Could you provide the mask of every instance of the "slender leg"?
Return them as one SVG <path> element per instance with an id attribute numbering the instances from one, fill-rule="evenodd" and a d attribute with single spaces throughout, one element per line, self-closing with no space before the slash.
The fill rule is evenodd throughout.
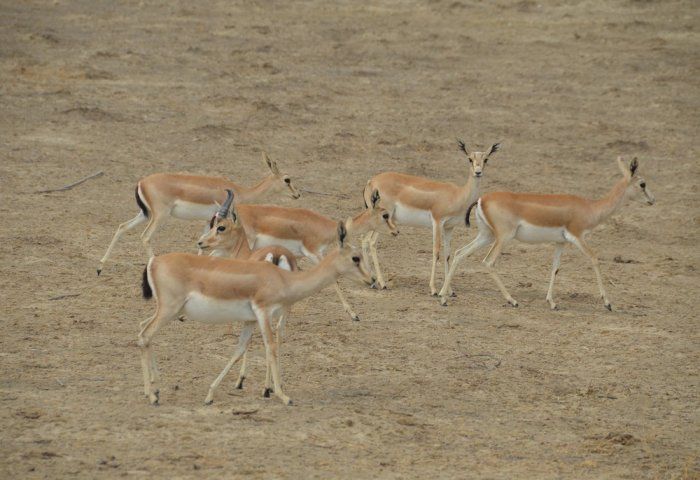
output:
<path id="1" fill-rule="evenodd" d="M 213 396 L 215 390 L 232 367 L 246 351 L 255 326 L 255 322 L 245 322 L 239 340 L 238 346 L 233 356 L 219 375 L 210 386 L 209 391 L 205 400 L 205 404 L 210 405 L 213 401 Z"/>
<path id="2" fill-rule="evenodd" d="M 547 294 L 546 299 L 549 304 L 551 309 L 555 310 L 557 307 L 553 299 L 553 290 L 555 278 L 559 270 L 560 264 L 561 255 L 563 250 L 564 245 L 558 243 L 555 248 L 554 257 L 552 266 L 551 275 L 549 286 Z"/>
<path id="3" fill-rule="evenodd" d="M 291 404 L 291 399 L 283 393 L 279 373 L 278 364 L 278 345 L 272 333 L 272 328 L 270 324 L 271 314 L 253 303 L 253 309 L 257 317 L 259 326 L 261 331 L 266 352 L 266 363 L 272 368 L 272 375 L 273 387 L 275 395 L 282 400 L 285 405 Z"/>
<path id="4" fill-rule="evenodd" d="M 370 255 L 372 259 L 376 276 L 376 281 L 374 285 L 375 288 L 386 289 L 387 285 L 380 268 L 377 249 L 377 245 L 379 233 L 374 231 L 366 234 L 365 238 L 367 238 L 367 246 L 368 246 Z M 365 254 L 363 244 L 363 254 Z M 365 258 L 370 258 L 366 256 Z"/>
<path id="5" fill-rule="evenodd" d="M 97 270 L 98 276 L 101 272 L 105 263 L 109 257 L 115 245 L 123 233 L 147 221 L 147 218 L 141 210 L 138 215 L 126 222 L 120 224 L 111 241 L 106 252 L 100 261 L 100 264 Z"/>
<path id="6" fill-rule="evenodd" d="M 436 286 L 436 279 L 435 281 L 436 274 L 437 262 L 439 258 L 440 252 L 440 246 L 442 235 L 442 231 L 443 227 L 437 220 L 433 219 L 432 221 L 433 235 L 433 249 L 431 273 L 430 282 L 430 290 L 432 296 L 436 296 L 438 292 Z"/>
<path id="7" fill-rule="evenodd" d="M 491 242 L 493 238 L 490 234 L 480 231 L 476 239 L 456 251 L 448 272 L 446 275 L 445 282 L 439 294 L 441 298 L 441 305 L 447 305 L 447 298 L 448 294 L 451 290 L 450 285 L 458 264 L 461 260 L 470 256 L 477 250 L 485 246 Z"/>
<path id="8" fill-rule="evenodd" d="M 159 304 L 155 314 L 146 321 L 142 322 L 142 328 L 138 336 L 138 343 L 140 350 L 144 381 L 144 392 L 152 405 L 157 405 L 159 401 L 159 392 L 157 388 L 156 382 L 159 376 L 157 372 L 155 360 L 151 351 L 150 342 L 157 331 L 164 325 L 170 321 L 178 317 L 182 305 L 175 308 L 163 308 Z"/>
<path id="9" fill-rule="evenodd" d="M 595 253 L 587 244 L 583 239 L 566 232 L 564 237 L 579 248 L 591 261 L 596 277 L 600 295 L 604 302 L 604 306 L 610 311 L 612 311 L 612 307 L 605 290 L 603 286 L 602 277 L 599 267 L 599 261 Z"/>
<path id="10" fill-rule="evenodd" d="M 444 229 L 443 242 L 444 270 L 444 275 L 447 276 L 447 275 L 451 261 L 451 241 L 454 230 L 452 227 L 448 229 Z M 450 286 L 448 294 L 450 296 L 456 296 Z"/>
<path id="11" fill-rule="evenodd" d="M 282 342 L 284 335 L 284 328 L 286 324 L 286 320 L 287 314 L 282 312 L 278 321 L 276 330 L 275 332 L 276 340 L 278 347 L 278 352 L 277 356 L 278 362 L 278 370 L 280 373 L 280 379 L 282 374 L 281 371 L 281 348 Z M 268 397 L 273 391 L 271 379 L 271 367 L 267 364 L 266 373 L 266 380 L 264 393 L 264 397 Z"/>
<path id="12" fill-rule="evenodd" d="M 169 211 L 166 215 L 162 213 L 156 214 L 153 211 L 151 219 L 143 232 L 142 231 L 141 237 L 143 244 L 147 252 L 149 258 L 154 256 L 152 248 L 150 244 L 151 237 L 164 218 L 165 218 L 169 215 Z"/>
<path id="13" fill-rule="evenodd" d="M 243 383 L 246 378 L 247 366 L 247 349 L 246 352 L 243 354 L 240 372 L 235 384 L 235 389 L 243 389 Z"/>
<path id="14" fill-rule="evenodd" d="M 496 241 L 487 255 L 483 262 L 486 266 L 489 274 L 495 282 L 507 302 L 516 307 L 518 306 L 518 302 L 510 295 L 497 273 L 494 267 L 495 262 L 500 255 L 503 247 L 509 239 L 501 238 L 496 237 Z"/>
<path id="15" fill-rule="evenodd" d="M 341 302 L 343 306 L 344 311 L 350 316 L 351 320 L 356 321 L 360 320 L 359 314 L 355 313 L 345 297 L 341 290 L 338 282 L 336 280 L 335 287 L 336 291 Z"/>

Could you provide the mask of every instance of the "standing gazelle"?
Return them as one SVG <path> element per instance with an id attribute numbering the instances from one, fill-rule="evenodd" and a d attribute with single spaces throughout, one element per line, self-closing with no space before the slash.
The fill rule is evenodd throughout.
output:
<path id="1" fill-rule="evenodd" d="M 468 206 L 479 197 L 479 184 L 486 164 L 491 155 L 499 150 L 499 143 L 494 144 L 485 152 L 469 151 L 465 143 L 459 139 L 458 144 L 467 157 L 470 167 L 468 181 L 462 186 L 452 183 L 435 181 L 430 179 L 393 172 L 385 172 L 377 175 L 369 180 L 364 192 L 366 206 L 371 192 L 378 191 L 381 197 L 380 205 L 389 210 L 395 223 L 422 227 L 432 228 L 433 238 L 432 265 L 430 281 L 430 290 L 432 295 L 437 295 L 436 280 L 436 269 L 442 241 L 445 270 L 445 276 L 449 268 L 451 249 L 451 238 L 455 227 L 462 222 Z M 363 240 L 363 247 L 371 251 L 379 288 L 386 288 L 386 283 L 380 271 L 376 247 L 377 239 L 376 233 L 369 233 Z"/>
<path id="2" fill-rule="evenodd" d="M 113 248 L 123 233 L 149 221 L 141 236 L 142 241 L 149 257 L 154 255 L 149 241 L 157 228 L 168 216 L 188 220 L 208 220 L 214 215 L 225 198 L 225 189 L 230 189 L 235 192 L 237 203 L 248 203 L 258 201 L 270 192 L 288 189 L 292 197 L 296 199 L 301 196 L 288 175 L 280 173 L 278 166 L 263 151 L 262 156 L 271 173 L 252 187 L 241 186 L 223 177 L 200 176 L 170 173 L 156 173 L 143 178 L 137 183 L 135 194 L 140 211 L 133 219 L 120 224 L 97 270 L 99 276 Z"/>
<path id="3" fill-rule="evenodd" d="M 141 323 L 141 330 L 138 336 L 144 380 L 144 392 L 152 404 L 159 403 L 158 372 L 150 344 L 154 335 L 163 325 L 183 315 L 190 319 L 207 323 L 243 322 L 243 328 L 236 351 L 224 369 L 211 385 L 205 403 L 212 403 L 215 390 L 232 366 L 245 353 L 256 323 L 261 331 L 266 352 L 266 363 L 271 368 L 274 392 L 286 405 L 292 402 L 282 391 L 277 358 L 277 344 L 272 333 L 271 321 L 279 315 L 286 313 L 293 304 L 317 292 L 343 275 L 368 285 L 374 281 L 359 250 L 346 244 L 347 231 L 342 223 L 337 228 L 337 248 L 327 254 L 320 263 L 310 270 L 301 272 L 289 272 L 266 262 L 254 262 L 182 253 L 172 253 L 151 258 L 144 273 L 143 292 L 145 298 L 155 297 L 157 305 L 155 314 Z"/>
<path id="4" fill-rule="evenodd" d="M 643 179 L 636 174 L 638 163 L 635 157 L 628 167 L 619 156 L 617 160 L 623 176 L 604 197 L 595 200 L 573 195 L 502 192 L 494 192 L 483 195 L 477 203 L 476 216 L 479 234 L 472 242 L 456 251 L 455 257 L 440 293 L 442 305 L 446 305 L 450 284 L 458 263 L 481 247 L 493 244 L 483 262 L 506 300 L 513 306 L 519 305 L 508 292 L 493 267 L 506 243 L 514 238 L 525 243 L 556 243 L 549 286 L 546 299 L 552 309 L 557 308 L 552 295 L 555 277 L 559 269 L 561 253 L 567 242 L 573 244 L 590 259 L 596 276 L 600 295 L 607 310 L 613 310 L 604 289 L 597 256 L 584 240 L 587 234 L 621 207 L 625 199 L 636 191 L 643 193 L 646 200 L 650 205 L 654 203 L 654 198 Z M 470 205 L 465 220 L 469 226 L 469 213 L 474 205 Z"/>

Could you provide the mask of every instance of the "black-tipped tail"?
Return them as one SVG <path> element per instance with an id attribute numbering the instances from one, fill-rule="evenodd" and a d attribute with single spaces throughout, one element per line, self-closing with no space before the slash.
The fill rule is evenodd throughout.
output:
<path id="1" fill-rule="evenodd" d="M 478 199 L 477 201 L 473 203 L 468 207 L 465 217 L 465 225 L 468 227 L 470 227 L 470 213 L 474 206 L 478 204 Z"/>
<path id="2" fill-rule="evenodd" d="M 153 297 L 153 293 L 150 285 L 148 279 L 148 267 L 145 267 L 143 272 L 142 283 L 143 298 L 146 299 L 150 299 Z"/>
<path id="3" fill-rule="evenodd" d="M 139 194 L 139 187 L 137 184 L 135 191 L 135 196 L 137 204 L 147 219 L 148 217 L 149 219 L 149 209 L 141 198 Z"/>

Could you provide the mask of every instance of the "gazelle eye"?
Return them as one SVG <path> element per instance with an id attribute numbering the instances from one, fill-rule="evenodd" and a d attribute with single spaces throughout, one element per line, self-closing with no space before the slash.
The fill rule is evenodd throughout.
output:
<path id="1" fill-rule="evenodd" d="M 359 256 L 354 256 L 353 255 L 352 260 L 354 263 L 359 265 L 360 261 L 361 260 Z"/>
<path id="2" fill-rule="evenodd" d="M 226 230 L 226 226 L 222 225 L 221 225 L 217 227 L 217 231 L 220 232 L 224 232 Z"/>
<path id="3" fill-rule="evenodd" d="M 291 182 L 291 178 L 288 177 L 284 179 L 284 182 L 288 184 L 292 183 Z"/>
<path id="4" fill-rule="evenodd" d="M 389 219 L 389 215 L 390 214 L 386 213 L 382 215 L 383 219 L 387 220 Z"/>
<path id="5" fill-rule="evenodd" d="M 646 183 L 645 182 L 641 182 L 640 185 L 640 186 L 643 190 L 646 186 Z"/>

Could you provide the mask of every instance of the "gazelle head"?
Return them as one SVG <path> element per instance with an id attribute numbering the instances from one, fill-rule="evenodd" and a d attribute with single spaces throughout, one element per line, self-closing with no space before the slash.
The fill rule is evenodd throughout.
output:
<path id="1" fill-rule="evenodd" d="M 400 233 L 388 210 L 380 206 L 380 196 L 379 192 L 376 188 L 372 193 L 369 207 L 358 215 L 348 218 L 345 223 L 346 230 L 353 230 L 354 233 L 364 233 L 372 231 L 388 234 L 395 236 Z"/>
<path id="2" fill-rule="evenodd" d="M 492 154 L 499 150 L 500 143 L 494 143 L 486 152 L 478 152 L 474 151 L 470 152 L 466 144 L 462 140 L 458 140 L 458 146 L 466 155 L 470 164 L 471 172 L 474 177 L 481 177 L 486 164 L 491 154 Z"/>
<path id="3" fill-rule="evenodd" d="M 275 189 L 280 190 L 286 188 L 290 191 L 290 195 L 295 199 L 300 198 L 301 194 L 297 188 L 293 185 L 290 175 L 282 174 L 279 169 L 276 162 L 270 159 L 266 152 L 263 151 L 262 155 L 265 162 L 271 172 L 279 181 L 279 186 Z"/>
<path id="4" fill-rule="evenodd" d="M 227 199 L 216 214 L 212 218 L 209 225 L 209 230 L 200 237 L 197 243 L 197 247 L 202 250 L 229 249 L 234 247 L 244 233 L 242 226 L 238 221 L 235 211 L 231 208 L 234 195 L 230 189 L 227 189 Z"/>
<path id="5" fill-rule="evenodd" d="M 344 223 L 339 221 L 337 230 L 338 234 L 338 258 L 334 263 L 337 272 L 359 283 L 363 283 L 367 285 L 373 284 L 376 280 L 372 275 L 366 260 L 363 256 L 362 250 L 349 244 L 348 239 L 348 233 Z"/>
<path id="6" fill-rule="evenodd" d="M 633 158 L 629 165 L 625 163 L 621 156 L 617 156 L 618 165 L 623 175 L 628 182 L 628 195 L 634 195 L 634 193 L 641 194 L 645 200 L 649 205 L 653 205 L 655 201 L 655 197 L 647 186 L 645 179 L 637 174 L 638 164 L 637 156 Z"/>

